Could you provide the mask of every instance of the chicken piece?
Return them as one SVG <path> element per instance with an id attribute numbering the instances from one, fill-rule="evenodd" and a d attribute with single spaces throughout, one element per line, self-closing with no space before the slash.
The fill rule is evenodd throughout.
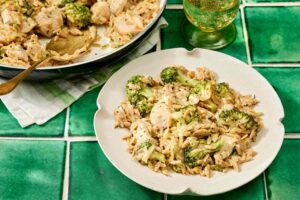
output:
<path id="1" fill-rule="evenodd" d="M 47 4 L 51 6 L 56 6 L 60 5 L 63 1 L 64 0 L 46 0 Z"/>
<path id="2" fill-rule="evenodd" d="M 223 135 L 222 134 L 221 138 L 223 142 L 221 149 L 216 153 L 215 152 L 214 156 L 216 160 L 224 159 L 230 156 L 235 146 L 236 141 L 235 138 L 229 136 Z"/>
<path id="3" fill-rule="evenodd" d="M 110 6 L 110 9 L 111 13 L 117 16 L 123 11 L 127 3 L 127 0 L 109 0 L 108 2 Z"/>
<path id="4" fill-rule="evenodd" d="M 109 22 L 110 16 L 110 11 L 109 4 L 107 2 L 101 1 L 96 3 L 91 7 L 92 17 L 91 19 L 93 24 L 99 25 L 104 24 Z"/>
<path id="5" fill-rule="evenodd" d="M 15 59 L 10 57 L 5 57 L 1 59 L 0 58 L 0 63 L 6 65 L 15 66 L 30 67 L 30 64 L 27 62 L 23 62 L 25 61 Z"/>
<path id="6" fill-rule="evenodd" d="M 25 45 L 27 55 L 31 58 L 31 60 L 35 61 L 35 62 L 40 60 L 46 56 L 47 52 L 45 48 L 41 45 L 38 39 L 38 36 L 33 34 L 34 35 L 31 35 L 30 39 L 24 42 L 24 47 Z"/>
<path id="7" fill-rule="evenodd" d="M 145 121 L 146 120 L 139 120 L 137 123 L 137 127 L 135 133 L 134 131 L 134 136 L 136 139 L 136 141 L 137 145 L 141 144 L 146 141 L 150 140 L 154 140 L 153 139 L 150 134 L 147 124 Z"/>
<path id="8" fill-rule="evenodd" d="M 28 56 L 26 52 L 20 44 L 15 44 L 13 43 L 9 45 L 2 48 L 5 52 L 6 56 L 11 58 L 15 60 L 20 60 L 26 62 L 28 62 Z"/>
<path id="9" fill-rule="evenodd" d="M 50 37 L 54 35 L 55 33 L 56 32 L 60 30 L 63 25 L 64 21 L 63 20 L 63 15 L 62 11 L 58 8 L 54 7 L 49 7 L 45 8 L 45 6 L 35 17 L 36 23 L 37 21 L 37 26 L 41 34 L 47 37 Z"/>
<path id="10" fill-rule="evenodd" d="M 32 18 L 28 17 L 26 17 L 22 16 L 21 28 L 21 32 L 24 33 L 29 33 L 37 24 Z"/>
<path id="11" fill-rule="evenodd" d="M 158 128 L 161 129 L 167 128 L 171 119 L 171 112 L 168 106 L 164 103 L 158 102 L 153 107 L 150 114 L 150 120 L 153 125 Z"/>
<path id="12" fill-rule="evenodd" d="M 143 24 L 141 18 L 138 16 L 137 16 L 122 15 L 115 18 L 114 28 L 116 29 L 119 34 L 124 35 L 135 35 L 141 31 L 143 30 Z"/>
<path id="13" fill-rule="evenodd" d="M 21 26 L 21 17 L 20 13 L 19 13 L 15 11 L 10 11 L 6 9 L 1 12 L 1 14 L 2 20 L 4 25 L 6 26 L 10 26 L 19 27 Z"/>
<path id="14" fill-rule="evenodd" d="M 21 37 L 21 33 L 18 32 L 18 28 L 10 26 L 6 26 L 2 25 L 2 27 L 0 24 L 0 46 L 5 45 L 7 45 L 14 41 L 19 37 Z"/>
<path id="15" fill-rule="evenodd" d="M 147 163 L 149 158 L 151 157 L 151 155 L 154 151 L 157 144 L 156 140 L 151 136 L 150 132 L 151 128 L 151 124 L 147 121 L 144 119 L 140 119 L 142 120 L 137 121 L 132 124 L 131 130 L 136 142 L 137 150 L 135 153 L 135 157 L 139 160 L 144 161 L 142 162 Z"/>
<path id="16" fill-rule="evenodd" d="M 188 96 L 189 96 L 189 92 L 188 88 L 184 87 L 179 87 L 175 89 L 177 89 L 177 91 L 175 93 L 176 102 L 182 106 L 186 106 L 189 105 Z"/>

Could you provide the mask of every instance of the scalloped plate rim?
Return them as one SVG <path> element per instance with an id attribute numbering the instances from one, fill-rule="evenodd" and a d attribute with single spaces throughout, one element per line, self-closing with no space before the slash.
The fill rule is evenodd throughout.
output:
<path id="1" fill-rule="evenodd" d="M 104 94 L 108 84 L 111 84 L 111 80 L 119 74 L 125 71 L 129 68 L 133 66 L 139 61 L 147 57 L 160 56 L 165 53 L 173 52 L 178 54 L 182 54 L 182 56 L 197 56 L 199 53 L 200 57 L 202 53 L 207 54 L 213 54 L 218 55 L 238 64 L 250 67 L 241 61 L 231 56 L 215 51 L 197 48 L 189 51 L 183 48 L 173 48 L 175 49 L 170 49 L 159 51 L 145 55 L 134 60 L 130 62 L 123 67 L 114 74 L 107 82 L 103 87 L 99 93 L 97 100 L 97 104 L 98 108 L 94 116 L 94 127 L 98 142 L 105 155 L 112 164 L 122 173 L 130 179 L 143 186 L 150 189 L 154 190 L 158 192 L 177 195 L 180 194 L 188 194 L 204 196 L 213 195 L 223 193 L 237 188 L 249 182 L 257 177 L 272 163 L 279 151 L 282 145 L 284 137 L 284 127 L 281 122 L 284 117 L 284 112 L 282 104 L 276 92 L 265 78 L 255 70 L 251 69 L 261 81 L 263 81 L 266 87 L 269 87 L 275 98 L 276 104 L 278 110 L 277 115 L 273 121 L 277 126 L 278 131 L 277 132 L 281 135 L 277 135 L 278 139 L 276 147 L 265 163 L 261 164 L 260 168 L 253 171 L 251 177 L 245 178 L 241 181 L 233 186 L 225 188 L 215 190 L 214 192 L 202 192 L 192 186 L 182 186 L 172 190 L 160 189 L 158 186 L 150 185 L 143 180 L 133 177 L 120 166 L 119 162 L 111 158 L 110 153 L 106 151 L 106 147 L 101 139 L 101 131 L 97 130 L 97 125 L 99 122 L 99 118 L 103 110 L 102 108 L 101 110 L 102 100 L 101 96 L 106 95 Z M 236 173 L 237 172 L 231 171 L 226 173 L 221 173 L 215 172 L 218 174 L 224 175 Z M 238 176 L 244 175 L 242 169 Z M 139 165 L 138 168 L 147 168 L 137 163 Z M 126 161 L 130 162 L 137 162 L 132 159 Z M 118 135 L 120 141 L 121 139 L 121 135 Z M 254 162 L 255 161 L 251 161 L 247 163 Z M 213 180 L 214 176 L 210 179 Z M 248 165 L 246 163 L 242 165 Z M 115 129 L 112 127 L 113 130 L 117 130 Z M 149 168 L 148 170 L 152 172 Z M 154 172 L 152 173 L 159 174 Z"/>

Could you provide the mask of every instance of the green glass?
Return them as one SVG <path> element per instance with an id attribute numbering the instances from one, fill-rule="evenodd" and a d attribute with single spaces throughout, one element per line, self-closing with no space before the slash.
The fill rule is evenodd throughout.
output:
<path id="1" fill-rule="evenodd" d="M 240 0 L 183 0 L 183 5 L 185 14 L 188 20 L 183 23 L 183 35 L 185 40 L 190 44 L 195 47 L 201 47 L 209 49 L 218 49 L 224 47 L 233 42 L 236 37 L 236 29 L 234 24 L 232 23 L 238 12 L 239 8 Z"/>

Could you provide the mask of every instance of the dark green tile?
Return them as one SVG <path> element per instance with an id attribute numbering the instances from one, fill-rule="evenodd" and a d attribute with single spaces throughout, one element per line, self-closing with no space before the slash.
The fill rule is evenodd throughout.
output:
<path id="1" fill-rule="evenodd" d="M 167 3 L 168 4 L 182 4 L 183 2 L 183 0 L 168 0 Z"/>
<path id="2" fill-rule="evenodd" d="M 299 2 L 296 0 L 247 0 L 247 2 Z"/>
<path id="3" fill-rule="evenodd" d="M 299 37 L 300 21 L 295 19 L 300 19 L 300 7 L 247 7 L 245 11 L 246 15 L 246 19 L 252 58 L 253 63 L 267 63 L 272 62 L 276 63 L 281 62 L 300 62 L 300 42 Z"/>
<path id="4" fill-rule="evenodd" d="M 283 122 L 286 132 L 300 132 L 300 125 L 299 121 L 300 117 L 300 112 L 298 112 L 300 105 L 300 81 L 299 83 L 300 77 L 300 68 L 256 68 L 271 84 L 278 94 L 283 104 L 285 115 Z"/>
<path id="5" fill-rule="evenodd" d="M 275 160 L 272 164 L 267 171 L 267 176 L 268 194 L 270 200 L 280 200 L 284 199 L 295 200 L 300 199 L 300 189 L 299 191 L 300 181 L 299 177 L 300 175 L 299 161 L 300 159 L 300 153 L 299 149 L 300 145 L 300 140 L 285 140 L 281 149 L 278 155 Z"/>
<path id="6" fill-rule="evenodd" d="M 79 200 L 86 199 L 91 200 L 95 199 L 125 200 L 162 200 L 162 194 L 150 190 L 140 186 L 127 178 L 116 169 L 112 165 L 106 158 L 100 148 L 97 142 L 76 142 L 71 144 L 71 156 L 70 161 L 71 165 L 70 184 L 70 190 L 69 197 L 73 200 Z"/>
<path id="7" fill-rule="evenodd" d="M 186 196 L 169 196 L 169 198 L 167 199 L 174 200 L 264 200 L 265 195 L 264 188 L 263 180 L 262 176 L 259 176 L 259 177 L 247 184 L 239 188 L 229 192 L 224 193 L 219 195 L 215 195 L 206 197 Z"/>
<path id="8" fill-rule="evenodd" d="M 181 33 L 181 28 L 182 24 L 186 18 L 184 14 L 183 10 L 165 10 L 164 14 L 163 15 L 166 19 L 168 21 L 169 25 L 168 27 L 162 30 L 162 48 L 164 49 L 180 47 L 183 47 L 187 49 L 191 50 L 193 47 L 186 42 L 184 40 Z M 245 62 L 247 61 L 246 51 L 245 46 L 245 42 L 243 36 L 242 26 L 241 24 L 240 13 L 235 20 L 234 22 L 237 28 L 237 37 L 235 41 L 233 43 L 226 47 L 220 50 L 220 51 L 233 56 Z"/>
<path id="9" fill-rule="evenodd" d="M 70 120 L 69 125 L 70 131 L 70 135 L 74 136 L 87 135 L 95 135 L 93 125 L 93 117 L 97 109 L 96 100 L 100 90 L 100 88 L 97 88 L 87 93 L 77 101 L 70 107 Z"/>
<path id="10" fill-rule="evenodd" d="M 62 194 L 64 171 L 65 145 L 64 141 L 31 141 L 9 140 L 1 140 L 0 143 L 1 148 L 0 155 L 0 199 L 14 199 L 31 200 L 35 199 L 42 200 L 57 200 L 61 199 Z"/>
<path id="11" fill-rule="evenodd" d="M 183 0 L 168 0 L 167 3 L 168 4 L 182 4 L 183 2 Z M 242 2 L 242 0 L 241 0 L 241 4 Z"/>
<path id="12" fill-rule="evenodd" d="M 11 115 L 2 102 L 1 100 L 0 103 L 0 135 L 3 136 L 26 136 L 33 137 L 37 136 L 41 137 L 58 136 L 63 136 L 64 130 L 66 113 L 64 112 L 61 113 L 55 117 L 45 124 L 40 126 L 36 125 L 32 125 L 27 128 L 23 129 L 19 124 L 15 118 Z"/>

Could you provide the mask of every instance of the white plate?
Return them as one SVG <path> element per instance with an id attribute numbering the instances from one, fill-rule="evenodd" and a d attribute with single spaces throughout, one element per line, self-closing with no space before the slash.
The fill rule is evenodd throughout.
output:
<path id="1" fill-rule="evenodd" d="M 283 108 L 278 96 L 270 84 L 256 71 L 244 63 L 230 56 L 218 52 L 201 49 L 196 49 L 190 52 L 178 47 L 177 49 L 171 49 L 148 54 L 133 61 L 126 65 L 114 74 L 107 82 L 98 96 L 97 103 L 99 109 L 96 113 L 94 119 L 94 127 L 98 141 L 104 153 L 114 166 L 126 176 L 139 184 L 156 191 L 171 194 L 185 194 L 208 195 L 216 194 L 228 191 L 238 187 L 252 180 L 260 174 L 271 164 L 278 152 L 282 144 L 284 136 L 284 128 L 281 122 L 284 116 Z M 197 175 L 190 175 L 190 176 L 173 173 L 169 176 L 154 172 L 135 161 L 127 151 L 127 144 L 120 138 L 128 132 L 124 129 L 114 129 L 114 121 L 113 112 L 125 97 L 125 85 L 127 80 L 133 75 L 139 74 L 144 75 L 151 75 L 156 79 L 163 68 L 172 64 L 177 64 L 185 66 L 190 70 L 194 70 L 196 67 L 205 66 L 218 74 L 218 81 L 228 82 L 232 87 L 243 94 L 254 94 L 260 102 L 255 109 L 264 113 L 263 119 L 264 127 L 259 134 L 256 142 L 252 148 L 258 153 L 252 161 L 242 164 L 240 172 L 230 171 L 226 173 L 215 172 L 211 179 Z"/>

